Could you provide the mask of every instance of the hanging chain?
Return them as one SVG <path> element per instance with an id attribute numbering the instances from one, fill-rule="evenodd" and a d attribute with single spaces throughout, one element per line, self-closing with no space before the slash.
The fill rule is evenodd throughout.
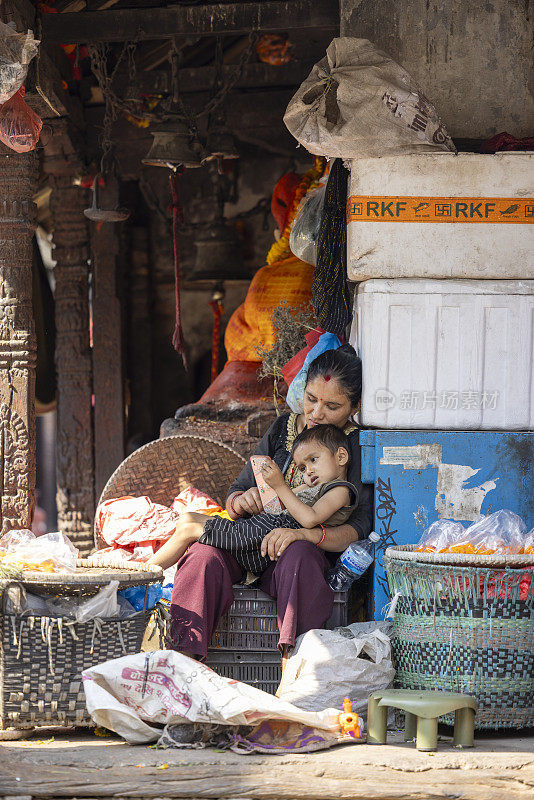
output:
<path id="1" fill-rule="evenodd" d="M 104 97 L 105 109 L 100 142 L 102 150 L 101 171 L 105 172 L 107 167 L 113 164 L 113 148 L 112 129 L 120 111 L 129 114 L 135 113 L 131 102 L 126 101 L 115 92 L 113 84 L 119 67 L 125 58 L 128 66 L 128 74 L 131 82 L 135 82 L 137 73 L 135 59 L 137 40 L 124 42 L 113 68 L 109 73 L 108 64 L 111 48 L 109 44 L 103 42 L 87 45 L 93 71 Z M 242 52 L 235 71 L 224 84 L 222 77 L 222 38 L 217 36 L 215 67 L 215 94 L 198 114 L 192 113 L 184 103 L 178 89 L 178 69 L 180 57 L 180 51 L 175 37 L 173 37 L 170 54 L 171 66 L 171 92 L 173 104 L 178 108 L 187 121 L 191 134 L 200 142 L 197 121 L 212 112 L 223 103 L 229 93 L 242 77 L 244 69 L 251 57 L 259 35 L 257 31 L 251 31 L 248 38 L 248 45 Z M 165 118 L 157 114 L 147 112 L 145 115 L 154 120 Z"/>
<path id="2" fill-rule="evenodd" d="M 116 94 L 113 89 L 113 83 L 118 69 L 132 44 L 125 42 L 118 56 L 115 64 L 111 72 L 108 71 L 108 60 L 111 50 L 110 46 L 105 43 L 99 43 L 88 46 L 92 69 L 104 97 L 105 108 L 100 142 L 102 151 L 100 170 L 104 175 L 107 169 L 113 168 L 113 147 L 112 128 L 120 110 L 127 106 Z"/>
<path id="3" fill-rule="evenodd" d="M 207 104 L 199 114 L 197 114 L 197 119 L 210 113 L 216 109 L 225 99 L 228 94 L 242 77 L 244 69 L 251 57 L 255 46 L 258 40 L 258 31 L 251 31 L 247 47 L 242 52 L 234 73 Z M 222 68 L 221 70 L 221 80 L 222 78 Z"/>

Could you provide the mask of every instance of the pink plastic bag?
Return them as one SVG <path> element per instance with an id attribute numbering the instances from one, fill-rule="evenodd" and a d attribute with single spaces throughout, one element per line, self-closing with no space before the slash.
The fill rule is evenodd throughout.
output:
<path id="1" fill-rule="evenodd" d="M 35 149 L 43 124 L 41 120 L 24 100 L 25 89 L 23 85 L 11 98 L 0 107 L 0 141 L 13 150 L 19 153 L 28 152 Z"/>

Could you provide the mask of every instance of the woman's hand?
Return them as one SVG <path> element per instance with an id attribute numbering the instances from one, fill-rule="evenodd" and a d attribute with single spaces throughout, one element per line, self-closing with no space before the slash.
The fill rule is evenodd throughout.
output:
<path id="1" fill-rule="evenodd" d="M 232 495 L 229 499 L 227 509 L 231 516 L 235 518 L 243 516 L 247 514 L 254 515 L 263 512 L 263 507 L 259 491 L 257 487 L 252 487 L 242 493 Z"/>
<path id="2" fill-rule="evenodd" d="M 271 488 L 275 490 L 279 487 L 285 485 L 283 474 L 277 464 L 271 459 L 264 462 L 261 468 L 262 474 L 266 482 Z"/>
<path id="3" fill-rule="evenodd" d="M 274 561 L 279 558 L 291 543 L 300 540 L 310 540 L 305 529 L 297 529 L 275 528 L 266 535 L 263 540 L 261 546 L 261 552 L 262 556 L 268 555 L 270 559 Z"/>

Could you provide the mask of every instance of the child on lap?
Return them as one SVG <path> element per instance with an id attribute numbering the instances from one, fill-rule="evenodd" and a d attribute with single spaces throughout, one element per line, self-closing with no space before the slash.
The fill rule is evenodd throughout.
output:
<path id="1" fill-rule="evenodd" d="M 286 510 L 276 513 L 261 513 L 248 518 L 241 518 L 234 521 L 215 516 L 208 517 L 197 513 L 187 513 L 182 515 L 172 536 L 148 562 L 166 568 L 177 562 L 195 540 L 230 552 L 242 568 L 258 575 L 266 569 L 271 559 L 261 553 L 261 545 L 265 535 L 275 528 L 313 528 L 319 526 L 337 526 L 346 522 L 358 501 L 358 493 L 355 487 L 346 481 L 349 459 L 347 438 L 343 431 L 332 425 L 318 425 L 304 430 L 295 440 L 292 452 L 294 462 L 303 474 L 304 484 L 292 490 L 285 484 L 283 474 L 271 458 L 262 466 L 262 474 L 268 485 L 275 490 Z"/>

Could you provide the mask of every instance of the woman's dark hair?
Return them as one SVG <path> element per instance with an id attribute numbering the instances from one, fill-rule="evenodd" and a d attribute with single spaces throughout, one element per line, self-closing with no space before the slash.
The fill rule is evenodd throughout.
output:
<path id="1" fill-rule="evenodd" d="M 306 384 L 318 377 L 335 379 L 348 397 L 352 407 L 357 407 L 361 400 L 362 382 L 362 362 L 351 345 L 345 344 L 338 349 L 325 351 L 310 363 L 307 374 Z"/>
<path id="2" fill-rule="evenodd" d="M 300 445 L 311 442 L 317 442 L 325 447 L 334 455 L 340 447 L 344 448 L 347 452 L 350 460 L 350 449 L 347 435 L 339 428 L 331 424 L 317 425 L 310 428 L 306 428 L 295 438 L 292 449 L 292 456 Z"/>

